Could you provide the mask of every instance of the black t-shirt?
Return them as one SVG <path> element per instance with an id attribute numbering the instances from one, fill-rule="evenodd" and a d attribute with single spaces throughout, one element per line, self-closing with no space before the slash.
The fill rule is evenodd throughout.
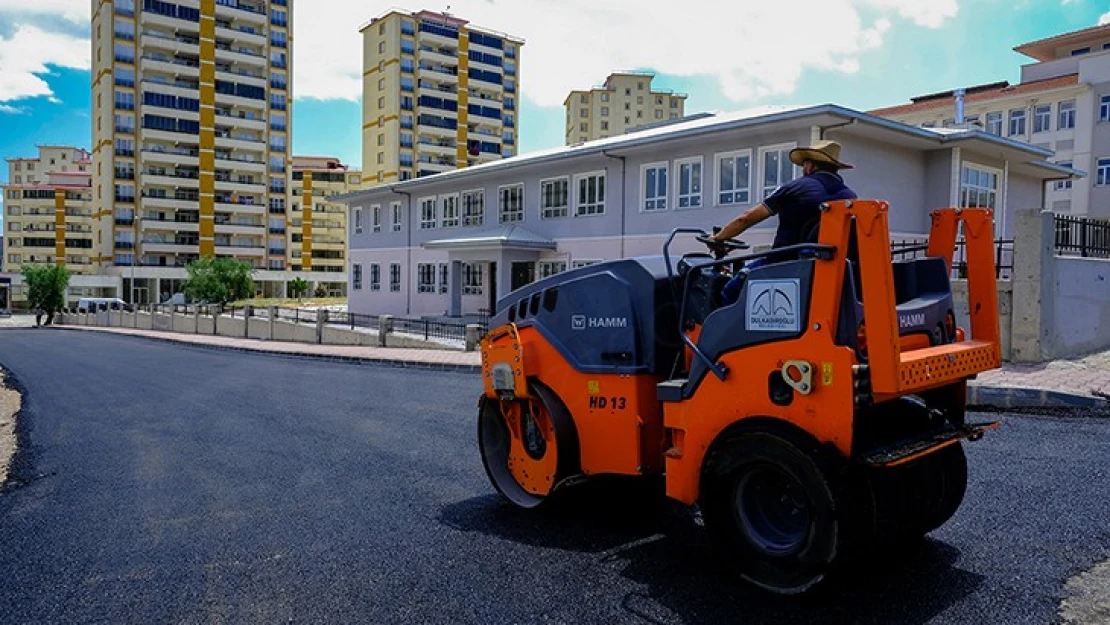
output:
<path id="1" fill-rule="evenodd" d="M 857 195 L 844 182 L 838 174 L 825 171 L 817 171 L 812 174 L 798 178 L 776 189 L 763 203 L 771 212 L 779 217 L 779 224 L 774 241 L 773 248 L 779 248 L 804 243 L 805 231 L 817 224 L 820 216 L 820 204 L 827 201 L 855 199 Z"/>

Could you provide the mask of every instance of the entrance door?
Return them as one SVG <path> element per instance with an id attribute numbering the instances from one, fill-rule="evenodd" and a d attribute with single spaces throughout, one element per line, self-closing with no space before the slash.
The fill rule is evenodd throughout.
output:
<path id="1" fill-rule="evenodd" d="M 535 281 L 535 264 L 531 262 L 513 262 L 511 266 L 511 290 L 515 290 L 523 287 Z"/>

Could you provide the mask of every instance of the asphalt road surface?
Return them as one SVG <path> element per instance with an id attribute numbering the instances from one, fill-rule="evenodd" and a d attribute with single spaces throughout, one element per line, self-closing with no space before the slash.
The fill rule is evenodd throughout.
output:
<path id="1" fill-rule="evenodd" d="M 549 513 L 523 513 L 502 504 L 486 481 L 475 445 L 476 376 L 351 366 L 191 348 L 122 337 L 68 331 L 8 330 L 0 332 L 0 364 L 10 369 L 25 392 L 15 484 L 0 495 L 0 623 L 327 622 L 358 623 L 967 623 L 1051 623 L 1066 579 L 1110 556 L 1110 421 L 1011 416 L 1000 430 L 969 447 L 972 482 L 959 514 L 911 554 L 858 568 L 810 598 L 772 599 L 725 576 L 691 513 L 664 501 L 624 494 L 624 484 L 586 488 Z"/>

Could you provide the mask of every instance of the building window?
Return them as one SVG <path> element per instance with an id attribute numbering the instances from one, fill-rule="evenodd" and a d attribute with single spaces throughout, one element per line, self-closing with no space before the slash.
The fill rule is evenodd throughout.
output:
<path id="1" fill-rule="evenodd" d="M 499 223 L 510 223 L 523 221 L 524 217 L 523 202 L 524 190 L 522 185 L 515 185 L 499 188 Z"/>
<path id="2" fill-rule="evenodd" d="M 1097 186 L 1106 186 L 1110 185 L 1110 158 L 1100 158 L 1097 162 L 1097 180 L 1096 182 Z"/>
<path id="3" fill-rule="evenodd" d="M 1056 181 L 1053 184 L 1053 189 L 1057 191 L 1067 190 L 1072 188 L 1072 180 L 1068 180 Z M 1057 164 L 1066 167 L 1072 167 L 1072 162 L 1068 161 L 1064 161 Z"/>
<path id="4" fill-rule="evenodd" d="M 391 228 L 392 232 L 400 232 L 402 229 L 402 211 L 400 202 L 393 202 L 391 205 Z"/>
<path id="5" fill-rule="evenodd" d="M 656 163 L 652 164 L 645 164 L 641 168 L 642 211 L 658 211 L 667 209 L 668 186 L 667 181 L 667 163 Z"/>
<path id="6" fill-rule="evenodd" d="M 462 213 L 462 226 L 481 226 L 484 221 L 484 190 L 472 190 L 461 193 Z"/>
<path id="7" fill-rule="evenodd" d="M 418 266 L 418 272 L 417 293 L 436 293 L 436 265 L 429 263 L 420 263 Z"/>
<path id="8" fill-rule="evenodd" d="M 459 223 L 459 196 L 454 194 L 449 195 L 439 196 L 442 203 L 442 220 L 441 224 L 443 228 L 458 227 Z"/>
<path id="9" fill-rule="evenodd" d="M 482 295 L 483 291 L 483 282 L 482 265 L 475 263 L 465 263 L 462 267 L 462 274 L 463 278 L 462 295 Z"/>
<path id="10" fill-rule="evenodd" d="M 390 263 L 390 292 L 399 292 L 401 289 L 401 267 L 399 263 Z"/>
<path id="11" fill-rule="evenodd" d="M 546 278 L 557 274 L 567 270 L 567 265 L 566 261 L 540 261 L 537 266 L 538 279 L 542 280 Z"/>
<path id="12" fill-rule="evenodd" d="M 1011 109 L 1009 112 L 1009 119 L 1008 136 L 1020 136 L 1025 134 L 1026 130 L 1026 113 L 1024 109 Z"/>
<path id="13" fill-rule="evenodd" d="M 371 227 L 372 233 L 379 233 L 382 231 L 381 222 L 381 205 L 372 205 L 370 210 L 371 214 Z"/>
<path id="14" fill-rule="evenodd" d="M 580 216 L 605 214 L 605 188 L 606 177 L 604 172 L 577 175 L 575 182 L 576 186 L 576 204 L 575 215 Z"/>
<path id="15" fill-rule="evenodd" d="M 986 115 L 986 123 L 985 130 L 990 134 L 1001 136 L 1002 132 L 1002 112 L 988 112 Z"/>
<path id="16" fill-rule="evenodd" d="M 997 191 L 1000 172 L 997 170 L 968 163 L 962 167 L 961 176 L 960 207 L 973 207 L 996 208 Z"/>
<path id="17" fill-rule="evenodd" d="M 380 291 L 381 284 L 380 265 L 376 263 L 372 263 L 370 266 L 370 283 L 369 287 L 370 291 Z"/>
<path id="18" fill-rule="evenodd" d="M 433 229 L 437 227 L 437 199 L 434 197 L 420 199 L 420 204 L 421 212 L 420 229 Z"/>
<path id="19" fill-rule="evenodd" d="M 361 264 L 352 264 L 352 288 L 355 290 L 362 290 L 363 268 Z"/>
<path id="20" fill-rule="evenodd" d="M 449 265 L 442 263 L 439 266 L 439 289 L 441 294 L 446 294 L 449 290 Z"/>
<path id="21" fill-rule="evenodd" d="M 763 170 L 761 197 L 766 198 L 776 189 L 794 178 L 794 167 L 787 154 L 796 146 L 792 144 L 761 148 L 760 151 Z"/>
<path id="22" fill-rule="evenodd" d="M 572 268 L 577 269 L 598 264 L 603 261 L 595 259 L 577 259 L 572 262 Z"/>
<path id="23" fill-rule="evenodd" d="M 362 223 L 362 208 L 354 208 L 354 232 L 358 234 L 362 233 L 363 228 Z"/>
<path id="24" fill-rule="evenodd" d="M 568 192 L 569 182 L 568 178 L 540 180 L 540 199 L 541 217 L 545 219 L 567 217 L 569 208 L 569 196 Z"/>
<path id="25" fill-rule="evenodd" d="M 1059 102 L 1059 113 L 1058 130 L 1071 129 L 1075 127 L 1075 114 L 1076 100 L 1068 100 Z"/>
<path id="26" fill-rule="evenodd" d="M 717 205 L 746 204 L 750 202 L 751 153 L 749 149 L 741 151 L 716 155 L 716 176 L 718 183 L 718 190 Z"/>
<path id="27" fill-rule="evenodd" d="M 1034 133 L 1047 132 L 1051 130 L 1051 122 L 1052 108 L 1050 104 L 1038 105 L 1034 108 Z"/>
<path id="28" fill-rule="evenodd" d="M 678 184 L 676 202 L 677 208 L 692 208 L 701 206 L 701 193 L 702 161 L 701 157 L 677 160 L 675 164 L 678 180 Z"/>

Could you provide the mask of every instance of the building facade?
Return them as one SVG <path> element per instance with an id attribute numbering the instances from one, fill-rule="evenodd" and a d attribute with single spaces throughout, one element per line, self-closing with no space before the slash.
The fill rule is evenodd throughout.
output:
<path id="1" fill-rule="evenodd" d="M 664 240 L 676 226 L 695 226 L 706 230 L 725 223 L 801 173 L 788 159 L 789 150 L 824 137 L 841 142 L 844 158 L 857 167 L 845 172 L 845 180 L 861 195 L 891 202 L 891 232 L 898 238 L 922 237 L 928 231 L 930 209 L 957 205 L 995 207 L 998 234 L 1012 233 L 1012 214 L 1017 208 L 1044 207 L 1044 181 L 1074 177 L 1075 170 L 1046 162 L 1051 151 L 973 129 L 944 131 L 912 127 L 831 104 L 758 116 L 731 115 L 711 116 L 550 151 L 530 154 L 423 179 L 366 189 L 342 198 L 351 206 L 349 306 L 353 312 L 406 315 L 461 315 L 491 308 L 511 291 L 530 282 L 567 269 L 616 258 L 659 254 Z M 770 245 L 777 222 L 773 219 L 745 234 L 744 239 L 755 246 Z M 689 238 L 675 248 L 690 250 L 698 246 Z"/>
<path id="2" fill-rule="evenodd" d="M 974 124 L 993 134 L 1027 142 L 1055 152 L 1053 161 L 1089 173 L 1087 177 L 1072 181 L 1057 181 L 1048 186 L 1046 208 L 1059 212 L 1110 219 L 1110 24 L 1063 34 L 1018 46 L 1013 49 L 1035 61 L 1021 66 L 1019 83 L 999 82 L 916 97 L 910 103 L 876 110 L 871 113 L 909 124 L 926 127 L 947 127 Z"/>
<path id="3" fill-rule="evenodd" d="M 632 129 L 684 118 L 686 94 L 652 88 L 654 74 L 649 72 L 621 72 L 610 74 L 602 85 L 586 91 L 572 91 L 564 102 L 566 113 L 566 145 L 623 134 Z"/>
<path id="4" fill-rule="evenodd" d="M 523 40 L 508 35 L 480 28 L 449 14 L 426 11 L 411 13 L 394 10 L 372 20 L 363 29 L 363 184 L 373 185 L 424 176 L 496 160 L 516 154 L 518 142 L 518 120 L 520 53 Z"/>
<path id="5" fill-rule="evenodd" d="M 347 210 L 344 204 L 332 202 L 332 198 L 358 189 L 361 184 L 361 173 L 343 164 L 336 157 L 293 156 L 290 217 L 288 225 L 290 266 L 293 271 L 307 271 L 337 274 L 336 280 L 329 283 L 330 289 L 335 290 L 342 286 L 347 268 Z M 284 221 L 279 218 L 272 218 L 270 226 L 271 243 L 277 240 L 276 234 L 285 234 L 286 228 Z"/>

